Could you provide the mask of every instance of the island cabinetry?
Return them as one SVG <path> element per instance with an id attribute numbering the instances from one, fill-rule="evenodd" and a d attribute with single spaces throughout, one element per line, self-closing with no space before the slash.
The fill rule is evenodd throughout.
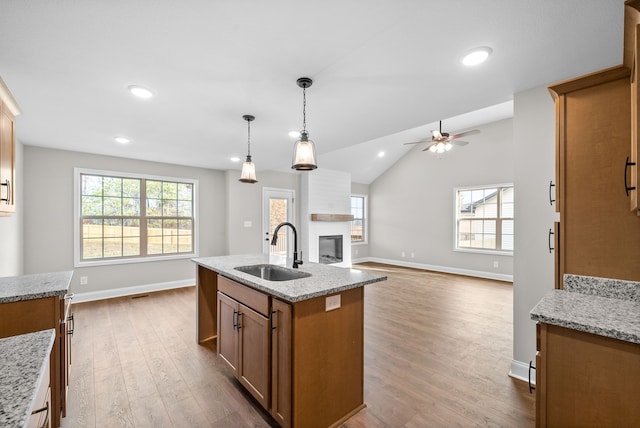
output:
<path id="1" fill-rule="evenodd" d="M 219 277 L 217 302 L 218 314 L 218 353 L 221 359 L 226 362 L 233 374 L 240 382 L 267 411 L 270 407 L 270 325 L 268 315 L 269 297 L 263 294 L 223 277 Z"/>
<path id="2" fill-rule="evenodd" d="M 30 416 L 25 427 L 32 428 L 51 428 L 51 391 L 49 379 L 50 379 L 50 360 L 48 357 L 43 365 L 45 369 L 42 377 L 40 386 L 37 390 Z"/>
<path id="3" fill-rule="evenodd" d="M 272 400 L 270 412 L 273 418 L 283 427 L 289 427 L 291 423 L 291 347 L 292 343 L 291 338 L 291 305 L 274 298 L 272 300 L 271 315 L 271 396 Z"/>
<path id="4" fill-rule="evenodd" d="M 564 273 L 632 280 L 640 280 L 640 223 L 635 212 L 629 211 L 629 201 L 626 195 L 622 178 L 626 171 L 625 163 L 630 154 L 629 145 L 631 134 L 630 70 L 623 66 L 617 66 L 548 87 L 556 103 L 556 118 L 557 206 L 560 213 L 560 223 L 556 235 L 556 288 L 561 288 Z"/>
<path id="5" fill-rule="evenodd" d="M 538 352 L 537 356 L 536 409 L 536 426 L 540 428 L 572 426 L 587 427 L 613 427 L 640 426 L 640 408 L 637 404 L 640 396 L 640 345 L 615 339 L 539 322 L 537 330 Z"/>

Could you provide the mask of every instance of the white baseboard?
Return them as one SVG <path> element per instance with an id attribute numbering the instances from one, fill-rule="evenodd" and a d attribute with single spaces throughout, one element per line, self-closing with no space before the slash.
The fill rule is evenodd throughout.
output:
<path id="1" fill-rule="evenodd" d="M 529 364 L 514 360 L 512 360 L 511 367 L 509 372 L 509 376 L 516 379 L 521 380 L 525 382 L 529 382 Z M 531 369 L 531 384 L 535 386 L 536 380 L 536 374 L 535 369 Z"/>
<path id="2" fill-rule="evenodd" d="M 195 279 L 190 279 L 143 285 L 96 291 L 92 292 L 74 293 L 73 296 L 72 303 L 79 303 L 125 296 L 141 294 L 152 292 L 192 286 L 196 285 L 196 280 Z"/>
<path id="3" fill-rule="evenodd" d="M 465 269 L 417 263 L 408 262 L 396 260 L 370 257 L 353 260 L 353 263 L 370 262 L 374 262 L 405 267 L 420 269 L 439 272 L 455 274 L 509 282 L 513 282 L 513 275 L 502 274 L 498 273 Z"/>

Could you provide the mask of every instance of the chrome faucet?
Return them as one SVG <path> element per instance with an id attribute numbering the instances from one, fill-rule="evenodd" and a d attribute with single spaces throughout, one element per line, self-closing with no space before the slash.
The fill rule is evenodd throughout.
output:
<path id="1" fill-rule="evenodd" d="M 297 232 L 293 224 L 289 222 L 283 222 L 276 226 L 271 243 L 272 246 L 275 246 L 277 244 L 278 234 L 279 229 L 283 226 L 289 226 L 293 230 L 294 238 L 293 267 L 294 268 L 298 268 L 299 265 L 303 264 L 303 260 L 298 260 L 297 245 Z"/>

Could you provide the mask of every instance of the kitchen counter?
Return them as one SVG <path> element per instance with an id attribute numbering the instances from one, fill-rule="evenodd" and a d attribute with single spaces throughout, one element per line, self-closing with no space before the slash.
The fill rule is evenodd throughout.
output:
<path id="1" fill-rule="evenodd" d="M 63 271 L 65 272 L 46 273 L 0 278 L 0 303 L 6 303 L 43 298 L 55 296 L 64 297 L 68 290 L 73 273 L 73 271 Z"/>
<path id="2" fill-rule="evenodd" d="M 290 259 L 286 260 L 282 257 L 259 254 L 239 255 L 199 258 L 193 259 L 196 264 L 207 268 L 229 278 L 271 295 L 290 302 L 297 302 L 340 292 L 385 280 L 386 276 L 377 275 L 355 269 L 343 268 L 322 264 L 307 262 L 299 266 L 298 271 L 310 273 L 310 277 L 284 281 L 271 281 L 262 279 L 235 269 L 240 266 L 271 264 L 289 268 L 291 267 Z"/>
<path id="3" fill-rule="evenodd" d="M 640 344 L 640 283 L 629 281 L 574 275 L 564 275 L 564 290 L 552 290 L 531 310 L 530 315 L 533 320 L 544 323 L 633 343 Z"/>
<path id="4" fill-rule="evenodd" d="M 0 339 L 0 427 L 20 427 L 24 426 L 30 415 L 34 402 L 36 394 L 42 382 L 49 382 L 48 378 L 44 379 L 44 374 L 49 363 L 49 358 L 55 338 L 55 329 L 49 329 Z"/>

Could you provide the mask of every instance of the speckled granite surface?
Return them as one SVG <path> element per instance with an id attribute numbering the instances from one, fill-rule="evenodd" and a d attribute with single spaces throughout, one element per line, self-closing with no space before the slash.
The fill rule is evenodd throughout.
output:
<path id="1" fill-rule="evenodd" d="M 0 427 L 23 427 L 30 413 L 36 393 L 43 381 L 48 383 L 49 379 L 43 379 L 46 368 L 45 362 L 51 351 L 55 338 L 55 329 L 51 329 L 0 339 Z"/>
<path id="2" fill-rule="evenodd" d="M 0 277 L 0 303 L 7 303 L 17 301 L 56 296 L 64 297 L 69 288 L 71 279 L 73 275 L 73 271 L 36 274 L 10 277 Z"/>
<path id="3" fill-rule="evenodd" d="M 629 281 L 616 279 L 564 274 L 564 290 L 574 292 L 599 296 L 640 302 L 640 282 Z"/>
<path id="4" fill-rule="evenodd" d="M 640 300 L 638 300 L 640 283 L 620 280 L 572 275 L 565 275 L 564 290 L 552 290 L 531 310 L 530 315 L 533 320 L 585 332 L 630 342 L 640 344 Z"/>
<path id="5" fill-rule="evenodd" d="M 193 259 L 196 264 L 206 267 L 224 276 L 242 283 L 271 295 L 290 302 L 295 302 L 335 293 L 385 280 L 387 277 L 355 269 L 336 267 L 328 265 L 305 262 L 297 270 L 310 273 L 310 277 L 285 281 L 268 281 L 234 269 L 234 267 L 264 264 L 273 264 L 290 268 L 291 264 L 290 258 L 286 263 L 282 257 L 276 257 L 257 254 L 255 255 L 239 255 L 199 258 Z"/>

